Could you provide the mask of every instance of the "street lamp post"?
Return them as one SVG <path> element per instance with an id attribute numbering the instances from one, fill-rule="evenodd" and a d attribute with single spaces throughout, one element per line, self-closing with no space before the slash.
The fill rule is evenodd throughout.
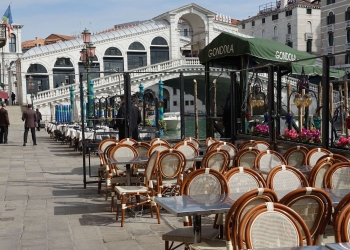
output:
<path id="1" fill-rule="evenodd" d="M 34 109 L 33 106 L 33 98 L 34 100 L 33 91 L 34 90 L 33 77 L 31 76 L 29 76 L 28 80 L 29 84 L 28 85 L 28 89 L 30 92 L 31 101 L 32 109 Z"/>
<path id="2" fill-rule="evenodd" d="M 88 102 L 87 109 L 88 117 L 87 121 L 88 127 L 92 127 L 93 123 L 92 124 L 93 109 L 94 97 L 93 84 L 90 78 L 89 73 L 91 65 L 95 56 L 95 48 L 94 44 L 90 41 L 91 35 L 91 34 L 86 28 L 82 33 L 82 38 L 84 43 L 84 47 L 80 52 L 81 60 L 83 63 L 87 73 L 87 90 Z M 85 98 L 81 97 L 81 101 Z"/>

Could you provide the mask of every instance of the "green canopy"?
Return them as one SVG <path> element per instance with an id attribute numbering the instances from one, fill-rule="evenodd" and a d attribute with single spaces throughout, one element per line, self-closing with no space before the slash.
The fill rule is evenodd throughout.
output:
<path id="1" fill-rule="evenodd" d="M 315 56 L 305 52 L 299 51 L 279 42 L 265 39 L 245 37 L 225 32 L 223 32 L 218 36 L 199 53 L 199 59 L 201 63 L 203 63 L 214 60 L 219 60 L 228 57 L 236 57 L 244 55 L 250 55 L 255 62 L 262 63 L 273 63 L 284 62 L 283 66 L 290 69 L 295 74 L 301 74 L 303 67 L 306 75 L 310 75 L 315 74 L 322 75 L 321 60 L 316 58 Z M 343 77 L 347 72 L 340 70 L 330 69 L 330 75 L 334 77 Z M 308 60 L 299 61 L 299 60 L 306 59 Z M 292 62 L 297 60 L 299 62 Z"/>

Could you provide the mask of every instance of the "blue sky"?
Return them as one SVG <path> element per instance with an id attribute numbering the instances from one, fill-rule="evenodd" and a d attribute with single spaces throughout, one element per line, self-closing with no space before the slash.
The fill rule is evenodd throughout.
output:
<path id="1" fill-rule="evenodd" d="M 272 2 L 271 0 L 201 0 L 199 1 L 183 0 L 81 0 L 13 0 L 2 0 L 0 3 L 0 14 L 2 17 L 11 1 L 11 10 L 14 23 L 24 25 L 22 32 L 22 41 L 32 40 L 36 37 L 45 38 L 53 33 L 67 35 L 72 35 L 81 33 L 85 27 L 92 32 L 97 32 L 112 28 L 116 24 L 137 21 L 147 20 L 166 12 L 193 2 L 214 12 L 230 16 L 236 19 L 245 19 L 258 13 L 260 5 Z"/>

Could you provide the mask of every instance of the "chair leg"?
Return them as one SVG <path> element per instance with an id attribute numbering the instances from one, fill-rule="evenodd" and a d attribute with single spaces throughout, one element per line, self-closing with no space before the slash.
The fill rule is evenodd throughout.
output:
<path id="1" fill-rule="evenodd" d="M 120 199 L 120 195 L 117 194 L 117 202 L 116 215 L 116 221 L 118 221 L 119 211 L 118 199 L 119 201 Z"/>
<path id="2" fill-rule="evenodd" d="M 126 207 L 126 203 L 125 194 L 121 194 L 122 213 L 121 226 L 122 228 L 124 225 L 125 211 Z"/>
<path id="3" fill-rule="evenodd" d="M 169 241 L 165 241 L 165 250 L 169 250 Z"/>
<path id="4" fill-rule="evenodd" d="M 106 173 L 106 185 L 105 196 L 105 200 L 109 199 L 108 198 L 108 194 L 109 188 L 111 184 L 111 181 L 109 173 Z"/>
<path id="5" fill-rule="evenodd" d="M 114 212 L 114 198 L 115 194 L 114 187 L 112 184 L 111 198 L 111 212 Z"/>

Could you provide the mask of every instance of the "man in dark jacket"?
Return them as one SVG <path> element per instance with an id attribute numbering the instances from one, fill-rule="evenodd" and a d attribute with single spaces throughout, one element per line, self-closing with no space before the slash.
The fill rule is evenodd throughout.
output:
<path id="1" fill-rule="evenodd" d="M 8 144 L 8 128 L 10 125 L 8 114 L 8 112 L 6 109 L 6 105 L 5 103 L 1 103 L 0 114 L 0 144 L 5 143 L 3 144 Z"/>
<path id="2" fill-rule="evenodd" d="M 137 140 L 139 139 L 138 128 L 138 124 L 140 124 L 141 120 L 141 115 L 139 109 L 133 104 L 131 105 L 130 116 L 130 120 L 129 124 L 131 133 L 131 135 L 130 135 L 132 139 Z M 125 123 L 126 114 L 125 113 L 124 96 L 120 96 L 122 104 L 118 111 L 117 115 L 116 124 L 119 130 L 119 140 L 126 138 Z"/>
<path id="3" fill-rule="evenodd" d="M 30 127 L 32 137 L 33 145 L 37 145 L 36 141 L 35 128 L 36 127 L 35 124 L 37 121 L 37 116 L 35 111 L 33 110 L 32 109 L 32 105 L 30 104 L 27 105 L 27 110 L 23 111 L 22 118 L 22 119 L 25 123 L 24 125 L 25 129 L 24 136 L 24 141 L 23 146 L 26 146 L 28 133 Z"/>
<path id="4" fill-rule="evenodd" d="M 37 125 L 37 130 L 40 131 L 40 121 L 42 120 L 42 116 L 40 111 L 38 110 L 40 109 L 36 109 L 37 123 L 38 127 Z"/>

